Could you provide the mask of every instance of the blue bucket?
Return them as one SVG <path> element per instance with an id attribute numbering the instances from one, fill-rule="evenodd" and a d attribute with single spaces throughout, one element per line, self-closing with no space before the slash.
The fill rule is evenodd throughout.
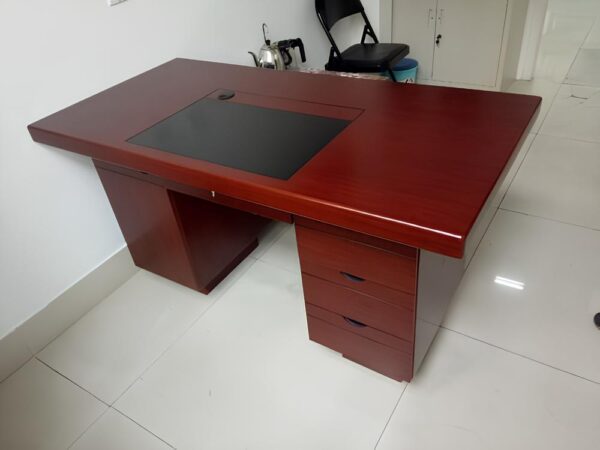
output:
<path id="1" fill-rule="evenodd" d="M 418 67 L 418 63 L 416 60 L 408 58 L 404 58 L 397 64 L 392 69 L 397 82 L 402 83 L 416 83 L 417 77 Z"/>

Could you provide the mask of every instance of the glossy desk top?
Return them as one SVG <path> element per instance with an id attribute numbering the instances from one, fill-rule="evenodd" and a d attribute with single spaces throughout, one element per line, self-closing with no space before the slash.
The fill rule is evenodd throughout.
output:
<path id="1" fill-rule="evenodd" d="M 247 67 L 180 59 L 175 59 L 30 125 L 29 130 L 36 141 L 90 156 L 94 159 L 145 172 L 164 178 L 364 233 L 455 257 L 462 257 L 466 239 L 488 197 L 528 131 L 541 103 L 540 97 L 439 87 L 401 84 L 292 72 L 278 72 Z M 258 106 L 353 121 L 287 181 L 134 144 L 129 139 L 202 98 L 215 96 L 221 89 L 237 92 L 232 101 Z"/>

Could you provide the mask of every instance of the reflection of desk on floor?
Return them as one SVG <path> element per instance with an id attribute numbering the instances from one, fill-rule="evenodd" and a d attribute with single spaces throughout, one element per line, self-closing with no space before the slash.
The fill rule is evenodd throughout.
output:
<path id="1" fill-rule="evenodd" d="M 92 157 L 136 265 L 202 292 L 209 292 L 255 248 L 260 231 L 271 220 L 295 222 L 310 337 L 361 364 L 398 380 L 410 380 L 434 337 L 450 299 L 475 248 L 497 208 L 495 192 L 538 111 L 540 98 L 478 91 L 387 83 L 275 71 L 179 59 L 160 66 L 29 126 L 34 140 Z"/>

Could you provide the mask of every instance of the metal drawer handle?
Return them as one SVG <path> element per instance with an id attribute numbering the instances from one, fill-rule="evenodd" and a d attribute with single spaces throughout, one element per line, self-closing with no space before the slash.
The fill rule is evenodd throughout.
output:
<path id="1" fill-rule="evenodd" d="M 358 283 L 366 281 L 364 280 L 366 279 L 356 276 L 355 276 L 346 272 L 341 271 L 340 274 L 350 281 Z"/>
<path id="2" fill-rule="evenodd" d="M 363 328 L 367 327 L 367 325 L 361 322 L 351 319 L 347 317 L 343 316 L 344 320 L 351 326 L 357 328 Z"/>

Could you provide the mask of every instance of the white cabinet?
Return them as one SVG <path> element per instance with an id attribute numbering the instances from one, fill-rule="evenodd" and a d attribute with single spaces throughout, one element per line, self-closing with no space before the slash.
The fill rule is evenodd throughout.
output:
<path id="1" fill-rule="evenodd" d="M 393 4 L 392 41 L 394 42 L 407 43 L 410 47 L 410 55 L 407 57 L 416 59 L 419 63 L 419 78 L 427 80 L 431 79 L 433 67 L 434 51 L 434 39 L 436 28 L 436 22 L 437 0 L 394 0 Z"/>
<path id="2" fill-rule="evenodd" d="M 503 76 L 502 72 L 510 26 L 511 8 L 513 2 L 523 3 L 527 0 L 393 0 L 392 9 L 392 41 L 407 43 L 411 49 L 409 56 L 419 61 L 419 79 L 436 82 L 492 89 L 499 89 Z"/>

